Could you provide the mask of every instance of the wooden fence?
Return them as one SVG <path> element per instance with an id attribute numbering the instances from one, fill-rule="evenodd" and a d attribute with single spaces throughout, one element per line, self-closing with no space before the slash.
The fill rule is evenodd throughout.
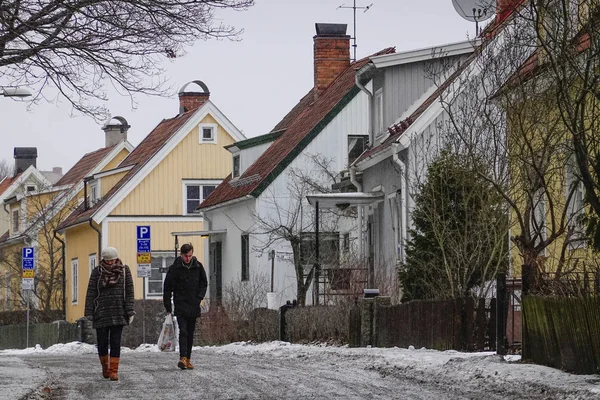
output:
<path id="1" fill-rule="evenodd" d="M 476 307 L 473 298 L 449 300 L 422 300 L 399 305 L 391 305 L 382 298 L 377 298 L 370 301 L 362 301 L 360 311 L 351 311 L 349 317 L 349 333 L 350 345 L 357 346 L 371 345 L 379 347 L 406 347 L 411 346 L 442 350 L 479 351 L 496 349 L 495 299 L 486 306 L 486 300 L 481 298 Z"/>
<path id="2" fill-rule="evenodd" d="M 571 372 L 583 374 L 595 374 L 600 373 L 600 305 L 598 298 L 592 297 L 544 297 L 531 295 L 523 298 L 524 335 L 523 352 L 523 359 L 532 361 L 536 363 L 562 369 Z"/>

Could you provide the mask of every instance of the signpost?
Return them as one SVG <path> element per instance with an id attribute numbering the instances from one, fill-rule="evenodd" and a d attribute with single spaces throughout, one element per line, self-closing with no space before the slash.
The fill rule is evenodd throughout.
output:
<path id="1" fill-rule="evenodd" d="M 32 247 L 22 247 L 22 289 L 25 293 L 27 300 L 27 308 L 26 321 L 27 325 L 26 330 L 26 347 L 28 347 L 29 341 L 29 331 L 30 309 L 30 300 L 31 292 L 34 288 L 35 264 L 35 249 Z"/>
<path id="2" fill-rule="evenodd" d="M 143 341 L 145 344 L 145 304 L 146 282 L 146 278 L 151 277 L 151 262 L 152 258 L 151 253 L 151 235 L 150 226 L 136 226 L 137 254 L 137 278 L 143 278 L 143 303 L 142 312 L 143 310 L 142 319 Z"/>

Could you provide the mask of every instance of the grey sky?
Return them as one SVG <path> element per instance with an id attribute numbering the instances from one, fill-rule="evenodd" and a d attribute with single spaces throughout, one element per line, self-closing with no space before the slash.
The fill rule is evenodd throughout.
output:
<path id="1" fill-rule="evenodd" d="M 190 80 L 200 79 L 207 84 L 211 93 L 211 99 L 248 138 L 267 133 L 313 85 L 313 39 L 315 22 L 348 23 L 348 33 L 352 36 L 352 9 L 337 9 L 341 4 L 352 5 L 352 0 L 256 0 L 256 6 L 245 12 L 223 12 L 216 17 L 245 31 L 240 42 L 216 41 L 198 42 L 184 57 L 165 62 L 168 77 L 175 90 Z M 2 117 L 0 158 L 13 162 L 13 147 L 34 146 L 38 148 L 38 168 L 46 171 L 57 165 L 67 171 L 84 154 L 104 146 L 104 134 L 100 129 L 101 125 L 86 116 L 71 116 L 71 108 L 65 101 L 30 105 L 25 102 L 0 97 L 0 112 Z M 357 6 L 373 5 L 369 12 L 357 11 L 357 57 L 361 58 L 386 47 L 395 46 L 397 52 L 464 40 L 474 36 L 475 24 L 464 20 L 455 13 L 451 0 L 357 0 Z M 129 98 L 112 91 L 106 104 L 112 115 L 120 115 L 126 118 L 131 126 L 128 139 L 135 146 L 163 119 L 176 115 L 178 111 L 177 98 L 138 97 L 135 111 Z"/>

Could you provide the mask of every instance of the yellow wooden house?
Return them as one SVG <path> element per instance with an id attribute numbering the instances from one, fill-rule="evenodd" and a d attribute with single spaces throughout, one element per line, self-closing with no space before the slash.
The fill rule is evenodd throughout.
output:
<path id="1" fill-rule="evenodd" d="M 174 261 L 175 249 L 173 232 L 202 231 L 204 222 L 196 208 L 232 170 L 231 154 L 223 147 L 246 138 L 212 102 L 208 88 L 202 81 L 192 81 L 203 90 L 199 92 L 186 92 L 187 83 L 179 92 L 179 113 L 174 117 L 162 120 L 123 161 L 112 169 L 88 175 L 83 179 L 87 199 L 58 228 L 66 237 L 67 283 L 67 321 L 74 321 L 84 316 L 85 296 L 90 272 L 99 260 L 97 256 L 104 246 L 116 247 L 123 263 L 129 265 L 134 275 L 135 299 L 162 299 L 162 285 L 166 268 Z M 150 278 L 137 271 L 137 226 L 150 226 L 151 265 Z M 193 236 L 185 239 L 194 245 L 196 257 L 204 261 L 203 237 Z"/>
<path id="2" fill-rule="evenodd" d="M 48 311 L 55 310 L 64 310 L 65 299 L 64 294 L 64 239 L 55 230 L 72 212 L 83 197 L 84 186 L 81 180 L 84 176 L 114 168 L 133 148 L 124 138 L 124 133 L 121 140 L 106 143 L 105 147 L 86 154 L 54 185 L 40 180 L 27 180 L 24 189 L 3 200 L 3 204 L 9 215 L 9 228 L 0 238 L 0 271 L 2 275 L 2 310 L 9 311 L 24 309 L 29 302 L 29 308 Z M 22 278 L 25 277 L 22 267 L 21 251 L 23 247 L 33 247 L 35 251 L 35 268 L 29 277 L 34 279 L 34 286 L 27 291 L 22 291 Z M 34 167 L 29 167 L 26 172 Z"/>

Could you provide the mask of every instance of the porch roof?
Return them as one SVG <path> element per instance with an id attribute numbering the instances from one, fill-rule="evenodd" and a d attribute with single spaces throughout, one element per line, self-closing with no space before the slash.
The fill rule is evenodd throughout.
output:
<path id="1" fill-rule="evenodd" d="M 350 206 L 369 205 L 384 200 L 384 193 L 380 191 L 374 192 L 360 192 L 338 193 L 328 193 L 312 194 L 306 196 L 310 204 L 314 206 L 318 202 L 320 208 L 332 208 L 337 207 L 341 209 L 344 209 Z"/>

